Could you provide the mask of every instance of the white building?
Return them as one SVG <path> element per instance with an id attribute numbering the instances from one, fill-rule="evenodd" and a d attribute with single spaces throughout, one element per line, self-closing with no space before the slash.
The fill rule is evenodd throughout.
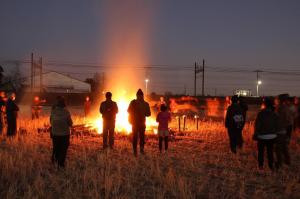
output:
<path id="1" fill-rule="evenodd" d="M 48 93 L 87 93 L 91 92 L 91 85 L 87 83 L 69 76 L 56 72 L 52 71 L 51 72 L 43 73 L 42 76 L 42 91 Z M 40 76 L 35 76 L 34 79 L 35 84 L 33 90 L 33 92 L 39 92 L 40 90 L 40 86 L 39 88 L 40 82 Z M 30 92 L 31 90 L 31 78 L 27 78 L 23 84 L 27 87 L 25 91 Z"/>

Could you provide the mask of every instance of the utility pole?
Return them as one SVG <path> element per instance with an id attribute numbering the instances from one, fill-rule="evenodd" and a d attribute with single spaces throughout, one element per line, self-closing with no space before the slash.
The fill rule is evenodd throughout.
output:
<path id="1" fill-rule="evenodd" d="M 204 81 L 205 83 L 204 78 L 205 77 L 204 74 L 205 69 L 204 71 L 205 67 L 205 61 L 203 58 L 202 67 L 202 96 L 204 96 Z"/>
<path id="2" fill-rule="evenodd" d="M 258 93 L 259 87 L 259 85 L 262 84 L 261 80 L 259 78 L 259 73 L 264 71 L 258 70 L 253 71 L 256 72 L 256 79 L 257 77 L 256 86 L 256 96 L 259 97 L 259 91 Z"/>
<path id="3" fill-rule="evenodd" d="M 36 81 L 39 75 L 39 88 L 38 86 L 39 90 L 38 90 L 41 94 L 42 90 L 42 80 L 43 82 L 42 73 L 42 58 L 41 56 L 38 62 L 36 62 L 34 61 L 34 57 L 32 52 L 31 55 L 31 93 L 35 92 L 34 91 L 35 86 L 36 88 Z"/>
<path id="4" fill-rule="evenodd" d="M 197 62 L 195 62 L 194 78 L 194 95 L 196 98 L 197 92 L 196 94 L 197 88 L 197 81 L 196 83 L 197 78 L 197 74 L 201 72 L 201 71 L 199 67 Z"/>

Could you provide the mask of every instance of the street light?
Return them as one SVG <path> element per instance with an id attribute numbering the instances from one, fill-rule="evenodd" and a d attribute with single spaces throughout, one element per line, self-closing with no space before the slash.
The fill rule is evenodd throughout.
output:
<path id="1" fill-rule="evenodd" d="M 257 97 L 259 97 L 259 85 L 263 84 L 262 83 L 261 79 L 260 81 L 259 79 L 257 82 Z"/>
<path id="2" fill-rule="evenodd" d="M 148 94 L 148 85 L 149 79 L 145 79 L 145 84 L 146 88 L 145 86 L 146 90 L 146 97 Z"/>

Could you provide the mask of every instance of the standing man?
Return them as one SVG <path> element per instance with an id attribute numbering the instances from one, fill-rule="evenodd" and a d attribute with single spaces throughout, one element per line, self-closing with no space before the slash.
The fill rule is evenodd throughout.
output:
<path id="1" fill-rule="evenodd" d="M 116 102 L 112 101 L 112 93 L 110 92 L 105 93 L 106 99 L 105 101 L 101 103 L 100 108 L 100 113 L 102 114 L 103 122 L 103 149 L 106 149 L 108 145 L 107 142 L 107 137 L 109 137 L 109 146 L 112 150 L 113 149 L 114 143 L 114 133 L 115 125 L 116 115 L 118 112 L 118 107 Z"/>
<path id="2" fill-rule="evenodd" d="M 235 95 L 231 97 L 231 104 L 228 108 L 226 113 L 225 122 L 225 126 L 228 130 L 229 139 L 230 143 L 230 148 L 232 152 L 236 154 L 237 152 L 237 146 L 242 147 L 243 142 L 242 135 L 242 131 L 245 123 L 244 120 L 244 112 L 238 102 L 238 97 L 239 96 Z"/>
<path id="3" fill-rule="evenodd" d="M 146 122 L 146 117 L 147 117 L 151 116 L 150 107 L 148 103 L 144 101 L 144 95 L 141 89 L 139 89 L 136 94 L 137 98 L 131 101 L 128 108 L 129 118 L 129 122 L 130 122 L 132 126 L 133 141 L 133 151 L 135 156 L 137 156 L 137 147 L 138 137 L 140 140 L 140 151 L 143 155 L 144 153 L 145 136 Z"/>
<path id="4" fill-rule="evenodd" d="M 292 129 L 290 126 L 290 119 L 291 112 L 288 106 L 288 102 L 289 95 L 287 94 L 281 94 L 278 96 L 279 100 L 279 104 L 277 110 L 277 112 L 279 116 L 279 122 L 278 120 L 279 129 L 277 133 L 276 144 L 275 148 L 277 157 L 276 168 L 279 169 L 282 165 L 283 160 L 284 158 L 284 162 L 287 166 L 291 164 L 290 156 L 288 147 L 289 139 L 291 135 L 291 131 Z"/>
<path id="5" fill-rule="evenodd" d="M 9 98 L 6 105 L 7 124 L 7 136 L 14 136 L 16 134 L 17 130 L 17 112 L 19 111 L 19 107 L 16 105 L 15 101 L 16 97 L 15 93 L 11 93 L 9 96 Z"/>
<path id="6" fill-rule="evenodd" d="M 4 117 L 5 111 L 5 105 L 6 103 L 4 97 L 5 99 L 5 93 L 2 91 L 0 91 L 0 134 L 2 134 L 3 129 L 5 125 Z"/>
<path id="7" fill-rule="evenodd" d="M 58 165 L 58 168 L 63 168 L 65 165 L 65 160 L 67 155 L 67 151 L 70 144 L 70 131 L 73 123 L 72 120 L 70 112 L 67 110 L 65 101 L 63 97 L 59 96 L 56 99 L 56 103 L 52 108 L 50 118 L 50 122 L 52 129 L 51 128 L 52 140 L 53 146 L 52 161 Z"/>

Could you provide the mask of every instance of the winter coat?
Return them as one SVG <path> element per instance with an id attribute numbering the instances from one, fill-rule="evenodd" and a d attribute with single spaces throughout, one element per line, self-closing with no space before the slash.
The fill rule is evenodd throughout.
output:
<path id="1" fill-rule="evenodd" d="M 52 129 L 51 132 L 53 136 L 63 136 L 70 135 L 70 126 L 71 128 L 73 123 L 72 121 L 70 113 L 67 109 L 61 107 L 55 106 L 51 109 L 50 121 Z"/>
<path id="2" fill-rule="evenodd" d="M 279 118 L 278 114 L 273 111 L 273 110 L 266 108 L 259 112 L 255 121 L 255 129 L 254 131 L 257 136 L 262 135 L 273 134 L 277 134 L 277 133 L 279 130 Z"/>
<path id="3" fill-rule="evenodd" d="M 225 120 L 225 127 L 229 129 L 231 129 L 242 130 L 244 126 L 245 122 L 244 117 L 244 112 L 240 105 L 236 103 L 234 103 L 230 105 L 227 110 Z"/>
<path id="4" fill-rule="evenodd" d="M 6 107 L 6 111 L 7 119 L 16 119 L 17 117 L 17 113 L 19 110 L 19 108 L 13 100 L 9 99 L 7 102 Z"/>
<path id="5" fill-rule="evenodd" d="M 102 102 L 100 106 L 100 109 L 99 110 L 102 115 L 102 117 L 103 119 L 108 121 L 110 120 L 114 120 L 116 119 L 116 115 L 118 112 L 118 108 L 117 103 L 111 100 L 107 100 L 103 102 Z"/>
<path id="6" fill-rule="evenodd" d="M 146 124 L 146 117 L 150 116 L 151 115 L 150 108 L 149 104 L 143 100 L 139 100 L 135 99 L 136 100 L 132 100 L 129 105 L 128 110 L 127 110 L 129 114 L 129 121 L 132 125 L 137 126 L 145 126 Z"/>

